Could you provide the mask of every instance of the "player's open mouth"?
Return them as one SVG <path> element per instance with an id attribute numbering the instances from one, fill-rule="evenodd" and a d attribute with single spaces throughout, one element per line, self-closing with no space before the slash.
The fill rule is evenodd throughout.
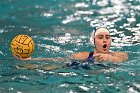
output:
<path id="1" fill-rule="evenodd" d="M 107 48 L 107 44 L 105 44 L 104 43 L 103 48 Z"/>

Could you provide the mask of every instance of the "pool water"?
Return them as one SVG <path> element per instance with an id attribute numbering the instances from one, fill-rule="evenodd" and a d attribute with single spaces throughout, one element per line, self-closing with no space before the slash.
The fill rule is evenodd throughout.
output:
<path id="1" fill-rule="evenodd" d="M 1 0 L 0 3 L 0 68 L 0 93 L 65 93 L 140 93 L 140 28 L 140 0 Z M 15 36 L 19 34 L 26 34 L 32 37 L 35 43 L 35 50 L 31 56 L 34 58 L 59 57 L 65 57 L 77 52 L 88 51 L 93 51 L 93 48 L 89 42 L 90 34 L 94 28 L 99 26 L 103 26 L 107 27 L 110 31 L 113 40 L 112 43 L 111 50 L 116 51 L 121 51 L 128 52 L 129 56 L 128 61 L 121 63 L 104 63 L 108 67 L 102 67 L 90 64 L 91 69 L 87 70 L 80 67 L 74 68 L 69 67 L 52 70 L 48 71 L 42 68 L 44 68 L 53 64 L 60 66 L 64 63 L 63 62 L 43 61 L 23 61 L 14 59 L 11 53 L 10 47 L 10 43 Z M 24 69 L 17 67 L 24 63 L 38 65 L 39 67 L 35 69 Z"/>

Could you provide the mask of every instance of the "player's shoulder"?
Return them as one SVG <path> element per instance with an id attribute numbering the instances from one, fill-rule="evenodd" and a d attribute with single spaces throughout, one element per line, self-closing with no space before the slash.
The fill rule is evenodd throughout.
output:
<path id="1" fill-rule="evenodd" d="M 112 55 L 115 55 L 122 56 L 120 55 L 124 56 L 128 56 L 128 53 L 126 52 L 111 52 Z"/>

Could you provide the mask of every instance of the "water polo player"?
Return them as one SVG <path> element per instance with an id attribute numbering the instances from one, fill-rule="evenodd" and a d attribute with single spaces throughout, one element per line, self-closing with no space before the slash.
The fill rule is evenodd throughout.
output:
<path id="1" fill-rule="evenodd" d="M 94 31 L 91 33 L 90 42 L 92 44 L 93 48 L 94 51 L 90 52 L 81 52 L 73 54 L 68 58 L 37 58 L 27 59 L 28 60 L 46 60 L 61 61 L 66 62 L 67 60 L 68 59 L 72 60 L 72 62 L 68 62 L 70 63 L 63 65 L 66 66 L 76 66 L 82 63 L 88 62 L 93 63 L 98 62 L 96 63 L 100 62 L 98 63 L 105 62 L 123 62 L 127 60 L 128 58 L 128 54 L 124 52 L 110 52 L 110 48 L 112 40 L 110 34 L 110 33 L 108 29 L 104 27 L 99 27 L 101 28 L 98 28 Z M 58 67 L 53 65 L 53 68 L 49 67 L 51 69 L 57 68 Z M 79 60 L 77 61 L 73 61 L 74 60 Z"/>
<path id="2" fill-rule="evenodd" d="M 94 52 L 83 52 L 77 53 L 72 55 L 72 58 L 82 60 L 88 59 L 88 61 L 90 57 L 90 59 L 94 59 L 95 57 L 95 61 L 102 62 L 107 62 L 105 61 L 114 62 L 123 62 L 127 60 L 128 58 L 128 57 L 127 53 L 123 52 L 110 52 L 110 48 L 112 40 L 110 36 L 110 33 L 108 29 L 104 27 L 99 27 L 101 28 L 98 28 L 94 31 L 91 33 L 90 42 L 93 46 L 94 50 L 93 48 Z"/>

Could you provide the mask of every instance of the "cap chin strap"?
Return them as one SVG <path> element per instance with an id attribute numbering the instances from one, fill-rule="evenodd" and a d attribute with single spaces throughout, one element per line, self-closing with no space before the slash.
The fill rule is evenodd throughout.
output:
<path id="1" fill-rule="evenodd" d="M 99 52 L 97 48 L 95 47 L 93 48 L 97 49 L 95 50 Z"/>
<path id="2" fill-rule="evenodd" d="M 94 46 L 93 47 L 98 51 L 97 47 L 96 49 L 95 41 L 95 37 L 94 39 Z"/>

